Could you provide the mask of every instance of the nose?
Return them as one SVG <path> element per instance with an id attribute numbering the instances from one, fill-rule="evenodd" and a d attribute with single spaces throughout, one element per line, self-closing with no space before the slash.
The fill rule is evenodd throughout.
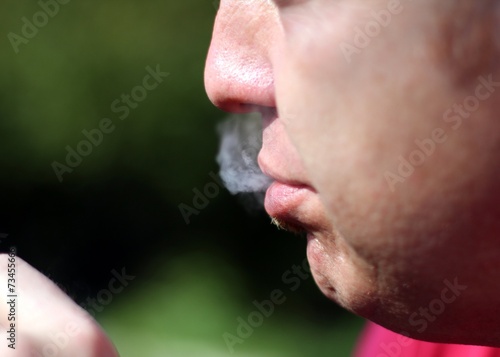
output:
<path id="1" fill-rule="evenodd" d="M 271 52 L 280 30 L 276 6 L 269 0 L 222 0 L 216 19 L 211 43 L 207 58 L 205 70 L 205 86 L 208 96 L 214 105 L 225 111 L 239 113 L 258 111 L 260 107 L 275 107 L 273 71 L 271 63 Z"/>

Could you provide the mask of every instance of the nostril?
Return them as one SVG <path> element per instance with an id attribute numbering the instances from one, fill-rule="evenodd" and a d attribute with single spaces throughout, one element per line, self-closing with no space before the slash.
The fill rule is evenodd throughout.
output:
<path id="1" fill-rule="evenodd" d="M 208 80 L 205 85 L 208 96 L 211 101 L 215 106 L 224 111 L 229 112 L 242 114 L 256 112 L 262 112 L 263 108 L 275 107 L 274 90 L 272 86 L 263 89 L 254 85 L 235 80 L 231 81 L 212 81 Z"/>
<path id="2" fill-rule="evenodd" d="M 243 114 L 257 112 L 258 110 L 256 106 L 252 104 L 244 103 L 236 101 L 230 100 L 223 100 L 219 101 L 213 102 L 215 106 L 224 111 L 227 112 L 238 114 Z"/>
<path id="3" fill-rule="evenodd" d="M 257 112 L 262 112 L 264 107 L 272 107 L 274 104 L 274 98 L 271 91 L 263 91 L 250 85 L 236 81 L 232 82 L 216 81 L 206 83 L 206 89 L 209 99 L 215 106 L 224 111 L 234 113 L 241 114 Z"/>

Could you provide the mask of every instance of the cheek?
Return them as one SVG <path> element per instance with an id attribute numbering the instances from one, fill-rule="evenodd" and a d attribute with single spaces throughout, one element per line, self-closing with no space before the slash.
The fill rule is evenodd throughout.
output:
<path id="1" fill-rule="evenodd" d="M 313 178 L 321 186 L 321 178 L 332 179 L 332 174 L 339 179 L 346 170 L 357 176 L 358 169 L 371 171 L 375 170 L 372 158 L 373 152 L 387 145 L 386 136 L 388 130 L 395 131 L 386 112 L 376 116 L 375 110 L 379 110 L 384 101 L 389 108 L 389 115 L 395 109 L 388 92 L 381 94 L 383 83 L 391 71 L 398 70 L 390 64 L 386 65 L 389 55 L 388 49 L 375 50 L 375 46 L 369 49 L 354 63 L 347 61 L 341 48 L 341 44 L 351 40 L 350 36 L 369 10 L 352 6 L 327 5 L 317 16 L 317 11 L 309 10 L 301 17 L 295 13 L 283 14 L 286 39 L 282 57 L 278 59 L 275 69 L 277 101 L 280 115 L 292 140 L 300 152 Z M 348 178 L 343 184 L 350 182 L 352 178 Z M 382 64 L 375 68 L 374 63 Z M 374 173 L 367 174 L 373 177 Z"/>
<path id="2" fill-rule="evenodd" d="M 279 112 L 287 131 L 302 157 L 311 179 L 333 213 L 334 218 L 346 212 L 357 212 L 356 216 L 362 217 L 374 211 L 381 213 L 379 200 L 394 203 L 398 198 L 391 190 L 384 173 L 397 168 L 399 156 L 411 153 L 416 139 L 429 137 L 434 129 L 439 128 L 442 112 L 451 102 L 451 96 L 447 95 L 447 83 L 435 66 L 425 55 L 411 56 L 415 52 L 426 53 L 425 42 L 396 35 L 408 32 L 408 27 L 417 26 L 408 18 L 394 18 L 390 29 L 380 35 L 351 62 L 347 61 L 341 49 L 341 44 L 347 41 L 352 42 L 351 36 L 370 10 L 364 9 L 331 7 L 339 12 L 331 15 L 336 21 L 318 16 L 314 24 L 303 21 L 300 25 L 292 22 L 289 26 L 308 26 L 310 30 L 301 35 L 290 29 L 283 56 L 276 67 L 276 89 Z M 422 170 L 409 181 L 417 184 L 428 171 Z M 429 161 L 427 170 L 432 171 L 432 165 Z M 338 220 L 335 224 L 342 225 L 344 221 Z"/>
<path id="3" fill-rule="evenodd" d="M 394 19 L 387 31 L 381 34 L 349 64 L 337 46 L 359 22 L 355 12 L 343 14 L 335 25 L 317 21 L 309 24 L 305 36 L 288 29 L 288 38 L 281 58 L 277 60 L 275 70 L 277 103 L 280 116 L 293 143 L 298 149 L 311 180 L 321 197 L 347 254 L 338 254 L 338 246 L 328 246 L 327 238 L 323 238 L 322 245 L 311 245 L 308 254 L 316 266 L 315 275 L 324 292 L 347 307 L 362 314 L 371 314 L 374 293 L 383 306 L 380 323 L 388 312 L 402 321 L 407 321 L 406 314 L 429 304 L 429 297 L 441 291 L 443 281 L 457 276 L 468 285 L 477 278 L 477 266 L 488 265 L 497 267 L 490 272 L 498 271 L 497 244 L 500 194 L 498 188 L 500 145 L 500 122 L 496 120 L 500 95 L 496 92 L 465 120 L 447 120 L 445 113 L 457 103 L 474 94 L 478 81 L 466 87 L 456 86 L 445 68 L 449 64 L 445 58 L 437 59 L 430 47 L 440 45 L 427 41 L 437 29 L 411 11 Z M 484 239 L 492 232 L 497 232 L 494 240 Z M 426 29 L 427 33 L 412 31 L 412 27 Z M 352 281 L 363 282 L 358 287 Z M 329 256 L 322 253 L 325 246 Z"/>
<path id="4" fill-rule="evenodd" d="M 277 99 L 279 112 L 292 141 L 299 151 L 312 182 L 320 194 L 338 231 L 359 255 L 372 262 L 393 259 L 393 265 L 407 266 L 403 262 L 425 251 L 432 256 L 426 244 L 432 236 L 439 236 L 442 226 L 450 226 L 449 235 L 441 240 L 450 239 L 457 233 L 459 225 L 453 223 L 459 207 L 468 206 L 467 197 L 457 200 L 457 195 L 467 189 L 487 164 L 480 164 L 481 149 L 474 140 L 485 136 L 465 129 L 455 133 L 442 118 L 448 108 L 468 95 L 467 91 L 453 90 L 441 66 L 432 55 L 431 45 L 421 33 L 411 38 L 406 35 L 412 27 L 426 28 L 431 35 L 434 27 L 408 10 L 393 19 L 390 27 L 383 32 L 351 62 L 347 61 L 339 46 L 344 41 L 353 41 L 350 36 L 369 10 L 356 8 L 336 8 L 339 12 L 333 14 L 334 5 L 324 11 L 325 17 L 315 14 L 308 20 L 294 17 L 290 14 L 283 55 L 275 67 Z M 302 26 L 307 26 L 308 31 L 300 32 Z M 338 21 L 329 21 L 327 16 L 331 16 Z"/>

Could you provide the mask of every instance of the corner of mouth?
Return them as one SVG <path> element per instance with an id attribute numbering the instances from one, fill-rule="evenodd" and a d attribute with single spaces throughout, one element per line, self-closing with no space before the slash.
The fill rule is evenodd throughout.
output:
<path id="1" fill-rule="evenodd" d="M 271 224 L 275 225 L 278 229 L 279 230 L 283 230 L 299 236 L 303 236 L 306 237 L 308 233 L 307 229 L 299 222 L 292 219 L 282 219 L 275 217 L 271 217 Z"/>

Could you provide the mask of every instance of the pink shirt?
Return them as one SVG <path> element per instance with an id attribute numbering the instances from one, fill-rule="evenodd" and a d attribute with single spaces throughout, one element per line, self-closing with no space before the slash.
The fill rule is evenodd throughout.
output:
<path id="1" fill-rule="evenodd" d="M 393 332 L 373 323 L 369 322 L 360 337 L 358 345 L 353 355 L 355 357 L 496 357 L 500 357 L 500 348 L 464 345 L 433 343 L 411 339 Z"/>

